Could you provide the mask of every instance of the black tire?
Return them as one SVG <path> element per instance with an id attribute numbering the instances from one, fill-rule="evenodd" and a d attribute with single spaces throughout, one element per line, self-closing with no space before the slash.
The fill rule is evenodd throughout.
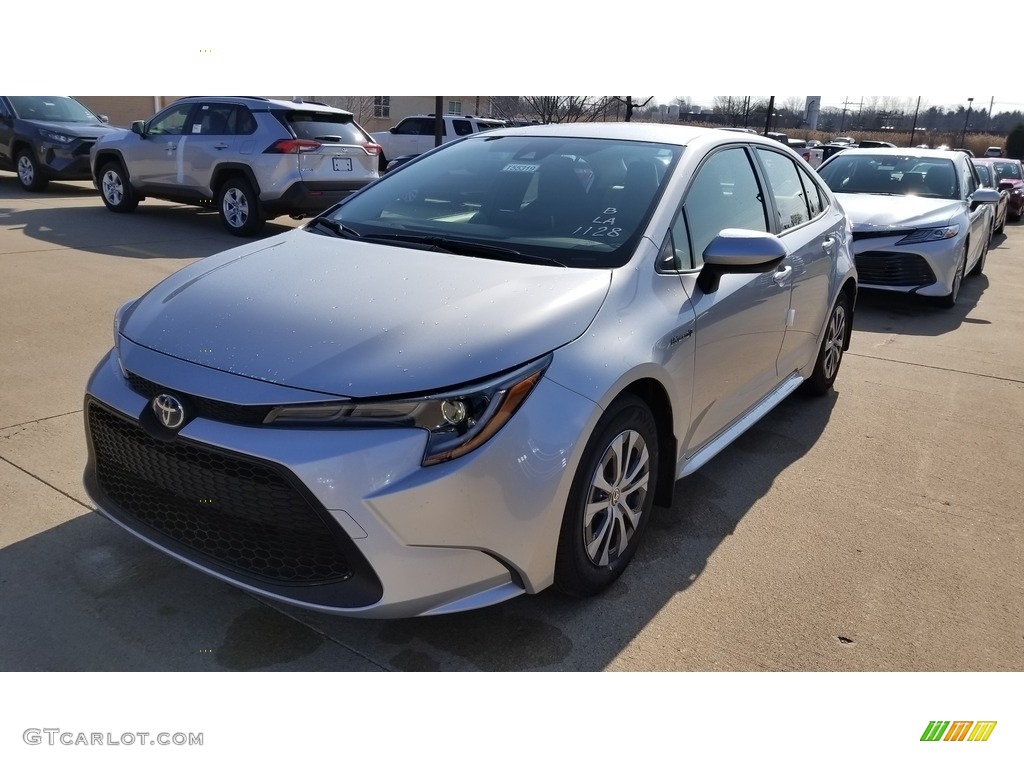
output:
<path id="1" fill-rule="evenodd" d="M 44 191 L 50 181 L 44 174 L 30 149 L 24 148 L 17 153 L 16 160 L 16 170 L 19 183 L 25 191 L 36 192 Z"/>
<path id="2" fill-rule="evenodd" d="M 626 394 L 613 403 L 600 419 L 585 449 L 570 491 L 559 537 L 554 582 L 559 591 L 575 597 L 583 597 L 595 594 L 610 586 L 623 572 L 635 553 L 649 520 L 657 483 L 658 463 L 657 426 L 649 408 L 637 397 Z M 615 451 L 617 447 L 625 458 L 620 467 Z M 588 514 L 587 507 L 604 506 Z"/>
<path id="3" fill-rule="evenodd" d="M 846 293 L 840 293 L 830 313 L 811 376 L 805 382 L 802 389 L 809 394 L 822 396 L 831 391 L 840 367 L 851 320 L 850 301 Z"/>
<path id="4" fill-rule="evenodd" d="M 259 208 L 259 201 L 249 182 L 241 176 L 230 177 L 220 188 L 217 197 L 217 206 L 222 224 L 228 231 L 237 236 L 249 236 L 255 234 L 263 227 L 265 220 Z"/>
<path id="5" fill-rule="evenodd" d="M 995 230 L 996 234 L 1002 234 L 1004 233 L 1006 221 L 1008 214 L 1004 212 L 1003 218 L 997 229 Z"/>
<path id="6" fill-rule="evenodd" d="M 99 175 L 99 185 L 100 193 L 104 203 L 108 210 L 119 213 L 127 213 L 135 210 L 139 204 L 139 200 L 128 180 L 127 175 L 121 163 L 117 161 L 108 161 L 101 167 Z"/>
<path id="7" fill-rule="evenodd" d="M 939 306 L 949 309 L 955 307 L 963 280 L 967 255 L 967 251 L 969 247 L 969 242 L 960 257 L 954 279 L 953 287 L 950 293 L 943 296 L 938 299 Z"/>
<path id="8" fill-rule="evenodd" d="M 983 245 L 983 249 L 981 254 L 975 265 L 971 270 L 969 274 L 971 276 L 979 276 L 983 274 L 989 248 L 989 242 L 987 239 Z"/>

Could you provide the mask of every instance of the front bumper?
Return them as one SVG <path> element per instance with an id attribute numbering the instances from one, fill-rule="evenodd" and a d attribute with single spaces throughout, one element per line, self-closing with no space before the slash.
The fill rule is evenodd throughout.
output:
<path id="1" fill-rule="evenodd" d="M 90 151 L 96 140 L 91 139 L 76 139 L 69 143 L 65 144 L 49 141 L 43 141 L 36 145 L 33 150 L 43 172 L 48 178 L 56 180 L 91 180 L 90 157 Z"/>
<path id="2" fill-rule="evenodd" d="M 858 287 L 862 288 L 919 294 L 925 296 L 944 296 L 951 292 L 958 262 L 963 252 L 964 242 L 962 236 L 938 242 L 897 245 L 906 233 L 895 236 L 854 237 L 853 249 L 858 276 Z"/>
<path id="3" fill-rule="evenodd" d="M 160 446 L 138 425 L 151 400 L 129 387 L 113 351 L 97 366 L 86 389 L 86 415 L 89 455 L 84 485 L 103 514 L 148 543 L 186 563 L 241 588 L 299 606 L 341 614 L 378 617 L 410 616 L 477 608 L 551 585 L 559 529 L 572 475 L 581 450 L 577 439 L 597 417 L 597 405 L 546 379 L 541 381 L 509 423 L 484 446 L 457 460 L 424 469 L 420 464 L 426 437 L 419 429 L 313 429 L 229 423 L 199 416 L 186 424 L 171 443 Z M 310 402 L 316 395 L 205 369 L 122 341 L 123 367 L 178 394 L 223 398 L 225 381 L 239 403 Z"/>

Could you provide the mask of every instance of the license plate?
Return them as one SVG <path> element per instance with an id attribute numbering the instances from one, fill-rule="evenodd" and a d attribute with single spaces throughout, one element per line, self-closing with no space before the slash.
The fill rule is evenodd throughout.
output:
<path id="1" fill-rule="evenodd" d="M 333 170 L 341 172 L 352 172 L 352 159 L 347 157 L 333 157 Z"/>

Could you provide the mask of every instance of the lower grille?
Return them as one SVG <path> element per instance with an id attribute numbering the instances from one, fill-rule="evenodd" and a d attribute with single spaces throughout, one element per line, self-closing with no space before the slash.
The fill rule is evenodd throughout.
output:
<path id="1" fill-rule="evenodd" d="M 170 443 L 158 440 L 146 433 L 137 423 L 90 401 L 86 411 L 97 485 L 119 518 L 141 524 L 177 545 L 176 549 L 197 553 L 233 571 L 264 581 L 299 586 L 344 581 L 353 573 L 341 545 L 345 535 L 337 525 L 328 525 L 326 510 L 318 511 L 314 504 L 278 466 L 206 447 L 179 437 Z"/>
<path id="2" fill-rule="evenodd" d="M 926 260 L 917 254 L 908 254 L 879 251 L 869 251 L 855 256 L 859 282 L 866 285 L 902 287 L 922 287 L 936 282 L 935 274 Z"/>

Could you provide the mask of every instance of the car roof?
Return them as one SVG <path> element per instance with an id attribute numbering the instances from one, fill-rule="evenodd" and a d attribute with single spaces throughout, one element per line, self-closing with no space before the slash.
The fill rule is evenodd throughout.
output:
<path id="1" fill-rule="evenodd" d="M 349 111 L 318 102 L 310 101 L 274 99 L 264 97 L 242 96 L 189 96 L 177 100 L 173 103 L 208 101 L 214 100 L 222 102 L 243 104 L 259 111 L 274 107 L 281 109 L 316 112 L 329 112 L 347 115 L 354 114 Z"/>
<path id="2" fill-rule="evenodd" d="M 734 142 L 755 143 L 774 148 L 784 146 L 779 141 L 757 134 L 740 133 L 713 128 L 706 128 L 676 124 L 623 122 L 613 123 L 596 122 L 592 123 L 568 123 L 540 125 L 501 129 L 486 132 L 485 136 L 494 137 L 503 135 L 516 136 L 543 136 L 585 138 L 599 138 L 651 142 L 684 146 L 694 144 L 708 144 Z"/>
<path id="3" fill-rule="evenodd" d="M 889 147 L 873 147 L 869 148 L 851 147 L 841 153 L 843 157 L 861 155 L 908 157 L 927 159 L 951 159 L 957 155 L 965 155 L 959 150 L 947 150 Z"/>

